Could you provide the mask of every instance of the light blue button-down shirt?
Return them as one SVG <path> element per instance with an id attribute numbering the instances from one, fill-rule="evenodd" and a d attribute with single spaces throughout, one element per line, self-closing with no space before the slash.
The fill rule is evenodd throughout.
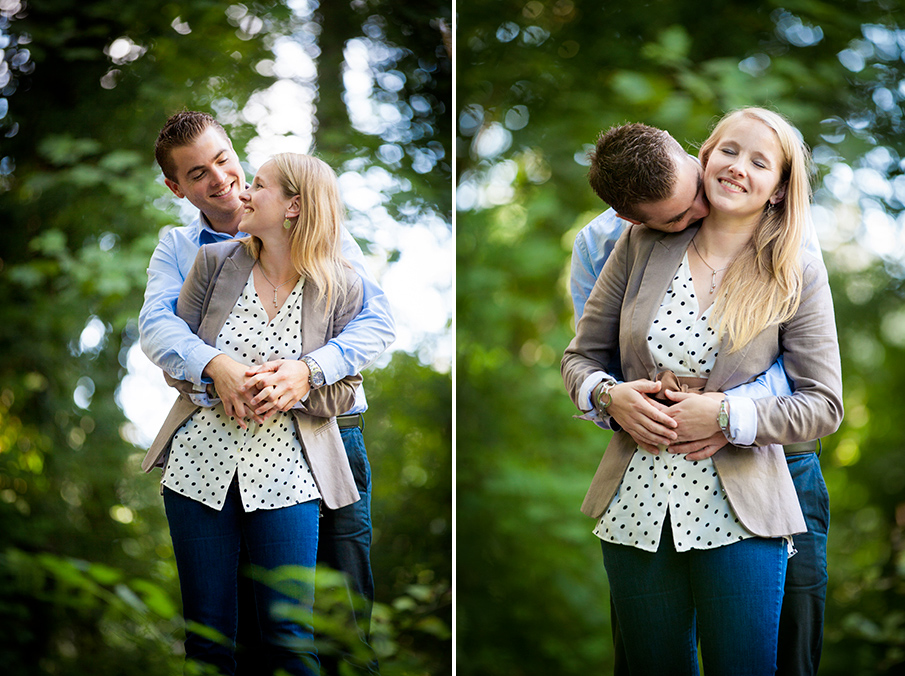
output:
<path id="1" fill-rule="evenodd" d="M 570 285 L 576 324 L 580 320 L 586 303 L 607 258 L 613 250 L 615 243 L 630 223 L 619 217 L 613 209 L 609 209 L 594 219 L 577 234 L 573 247 L 571 262 Z M 769 369 L 754 381 L 726 391 L 730 414 L 729 440 L 738 445 L 746 446 L 753 444 L 757 431 L 757 415 L 753 400 L 769 396 L 789 396 L 792 391 L 780 357 Z M 595 386 L 610 375 L 602 372 L 591 376 L 583 384 L 581 390 L 589 404 L 585 411 L 594 411 L 590 396 Z M 813 224 L 809 222 L 809 229 L 806 235 L 805 249 L 822 262 L 822 256 Z M 609 428 L 612 420 L 601 416 L 598 421 L 602 426 Z"/>
<path id="2" fill-rule="evenodd" d="M 170 229 L 156 247 L 148 267 L 148 279 L 144 302 L 139 316 L 140 344 L 148 358 L 175 379 L 189 381 L 199 387 L 212 381 L 201 374 L 207 364 L 221 352 L 216 348 L 205 344 L 175 313 L 176 302 L 183 283 L 193 264 L 199 248 L 205 244 L 232 239 L 230 235 L 213 230 L 201 213 L 190 225 Z M 395 339 L 395 326 L 387 297 L 367 270 L 361 249 L 348 231 L 343 227 L 342 252 L 363 281 L 363 308 L 336 338 L 309 354 L 323 370 L 327 384 L 332 384 L 347 376 L 356 374 L 375 361 Z M 363 389 L 359 387 L 356 396 L 356 403 L 349 413 L 358 413 L 366 410 L 367 404 Z"/>

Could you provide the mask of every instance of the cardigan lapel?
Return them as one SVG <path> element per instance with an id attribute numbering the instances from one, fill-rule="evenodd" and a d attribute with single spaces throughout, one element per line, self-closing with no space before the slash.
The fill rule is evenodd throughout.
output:
<path id="1" fill-rule="evenodd" d="M 647 264 L 643 266 L 643 274 L 632 306 L 630 333 L 635 354 L 651 378 L 657 370 L 646 339 L 639 344 L 634 338 L 638 336 L 647 336 L 671 282 L 690 242 L 697 231 L 698 227 L 690 227 L 675 235 L 664 235 L 654 242 Z"/>
<path id="2" fill-rule="evenodd" d="M 746 358 L 754 341 L 750 342 L 741 349 L 734 352 L 729 352 L 728 338 L 724 336 L 720 343 L 719 350 L 705 388 L 706 391 L 721 391 L 733 375 L 746 363 Z M 733 383 L 733 387 L 741 383 Z"/>
<path id="3" fill-rule="evenodd" d="M 199 337 L 209 345 L 215 345 L 217 337 L 229 314 L 235 305 L 245 286 L 255 261 L 246 251 L 245 246 L 238 246 L 223 263 L 220 273 L 211 280 L 212 289 L 204 313 L 204 317 L 198 332 Z"/>
<path id="4" fill-rule="evenodd" d="M 647 336 L 668 288 L 683 257 L 694 236 L 698 232 L 698 227 L 690 227 L 674 236 L 665 235 L 654 243 L 648 262 L 644 267 L 643 275 L 633 304 L 632 321 L 633 326 L 643 327 L 643 332 L 631 331 L 632 336 Z M 710 392 L 720 390 L 744 364 L 753 343 L 750 343 L 740 350 L 730 353 L 727 338 L 721 341 L 719 351 L 705 389 Z M 633 347 L 644 368 L 652 377 L 658 370 L 653 360 L 646 340 L 639 344 L 633 339 Z M 753 342 L 764 339 L 762 335 Z"/>
<path id="5" fill-rule="evenodd" d="M 238 246 L 224 261 L 220 271 L 211 281 L 211 291 L 204 310 L 204 317 L 197 334 L 209 345 L 214 345 L 221 329 L 244 289 L 255 262 L 246 251 L 244 246 Z M 317 299 L 317 285 L 306 281 L 302 293 L 303 322 L 301 331 L 302 347 L 302 355 L 323 346 L 332 335 L 332 315 L 324 315 L 325 299 Z"/>

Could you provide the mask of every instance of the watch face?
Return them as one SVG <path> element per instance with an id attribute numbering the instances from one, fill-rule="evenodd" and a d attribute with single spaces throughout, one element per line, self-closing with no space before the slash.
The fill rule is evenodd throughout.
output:
<path id="1" fill-rule="evenodd" d="M 309 358 L 304 358 L 303 360 L 308 366 L 310 375 L 309 380 L 311 387 L 316 388 L 323 386 L 325 383 L 325 376 L 323 372 L 314 360 Z"/>

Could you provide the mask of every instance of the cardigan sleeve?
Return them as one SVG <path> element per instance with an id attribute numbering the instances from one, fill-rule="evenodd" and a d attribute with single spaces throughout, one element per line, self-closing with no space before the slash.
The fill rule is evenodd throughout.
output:
<path id="1" fill-rule="evenodd" d="M 779 334 L 785 371 L 793 387 L 793 395 L 770 397 L 755 400 L 758 424 L 755 445 L 760 446 L 771 443 L 792 443 L 813 440 L 832 433 L 838 429 L 843 416 L 841 365 L 831 293 L 825 268 L 810 262 L 805 267 L 803 274 L 803 292 L 798 310 L 792 319 L 781 326 Z"/>
<path id="2" fill-rule="evenodd" d="M 193 334 L 197 334 L 204 314 L 204 305 L 214 281 L 212 271 L 215 267 L 210 264 L 210 256 L 206 246 L 202 246 L 198 251 L 194 262 L 180 290 L 176 308 L 176 315 L 186 322 Z M 164 372 L 165 382 L 182 394 L 191 397 L 199 394 L 202 390 L 189 381 L 176 379 Z M 201 402 L 205 405 L 212 405 L 205 400 Z"/>
<path id="3" fill-rule="evenodd" d="M 360 374 L 345 377 L 332 385 L 327 385 L 311 392 L 306 401 L 302 403 L 302 408 L 311 415 L 322 417 L 330 417 L 341 414 L 351 409 L 355 402 L 356 390 L 363 380 Z M 363 287 L 361 277 L 349 268 L 344 279 L 346 291 L 343 304 L 337 303 L 333 313 L 331 335 L 327 336 L 328 340 L 340 334 L 343 329 L 361 310 L 363 302 Z"/>
<path id="4" fill-rule="evenodd" d="M 619 351 L 620 317 L 633 255 L 635 228 L 643 226 L 632 226 L 618 240 L 591 292 L 576 330 L 576 335 L 566 349 L 561 362 L 561 370 L 566 388 L 573 402 L 580 410 L 587 410 L 587 402 L 581 402 L 582 386 L 588 378 L 596 374 L 605 373 L 608 365 L 612 364 Z"/>

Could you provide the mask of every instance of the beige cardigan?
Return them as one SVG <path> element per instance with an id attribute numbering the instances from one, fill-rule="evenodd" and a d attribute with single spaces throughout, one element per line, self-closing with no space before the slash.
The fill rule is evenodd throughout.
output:
<path id="1" fill-rule="evenodd" d="M 794 386 L 792 396 L 769 397 L 755 401 L 758 422 L 755 446 L 743 448 L 728 444 L 713 456 L 714 465 L 736 515 L 748 531 L 767 538 L 804 532 L 806 528 L 781 444 L 813 440 L 834 432 L 842 421 L 841 368 L 831 294 L 824 268 L 807 255 L 803 260 L 803 290 L 799 310 L 789 322 L 766 329 L 742 350 L 730 353 L 724 341 L 704 390 L 721 392 L 753 380 L 783 354 L 785 372 Z M 567 348 L 562 361 L 562 374 L 571 399 L 578 405 L 579 390 L 587 377 L 606 368 L 618 351 L 625 380 L 654 379 L 657 369 L 647 346 L 647 337 L 658 308 L 698 227 L 668 235 L 640 226 L 632 226 L 620 237 L 589 298 L 575 338 Z M 624 430 L 613 433 L 582 505 L 584 514 L 598 519 L 605 511 L 616 492 L 637 445 Z"/>
<path id="2" fill-rule="evenodd" d="M 297 434 L 325 505 L 333 510 L 354 503 L 359 498 L 335 417 L 353 406 L 356 389 L 363 379 L 358 374 L 311 392 L 302 409 L 292 409 Z M 254 262 L 240 241 L 232 240 L 203 246 L 199 251 L 194 264 L 182 287 L 177 304 L 177 313 L 204 342 L 213 346 L 221 329 L 247 283 Z M 306 354 L 324 345 L 341 330 L 362 308 L 362 282 L 355 272 L 348 268 L 345 279 L 346 301 L 325 316 L 325 300 L 316 301 L 317 286 L 307 283 L 303 288 L 302 354 Z M 154 467 L 164 465 L 173 436 L 199 407 L 187 396 L 192 390 L 192 383 L 167 380 L 181 392 L 142 463 L 142 467 L 147 473 Z"/>

